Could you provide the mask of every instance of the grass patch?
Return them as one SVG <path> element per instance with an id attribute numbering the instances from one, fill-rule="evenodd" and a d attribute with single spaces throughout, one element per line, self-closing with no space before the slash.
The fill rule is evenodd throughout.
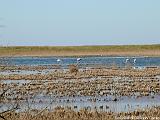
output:
<path id="1" fill-rule="evenodd" d="M 39 56 L 39 54 L 45 54 L 45 53 L 49 55 L 53 55 L 53 56 L 57 54 L 60 55 L 63 53 L 65 55 L 67 52 L 70 55 L 78 53 L 81 53 L 82 55 L 88 53 L 88 55 L 93 55 L 93 53 L 103 53 L 122 52 L 143 52 L 155 51 L 160 54 L 160 44 L 155 44 L 157 45 L 119 45 L 101 46 L 15 46 L 17 47 L 12 46 L 8 47 L 0 47 L 0 56 L 23 55 L 35 55 Z M 151 55 L 153 54 L 152 52 Z"/>

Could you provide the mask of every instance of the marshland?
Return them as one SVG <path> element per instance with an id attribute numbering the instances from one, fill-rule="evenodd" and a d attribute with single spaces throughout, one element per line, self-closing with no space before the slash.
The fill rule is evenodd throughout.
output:
<path id="1" fill-rule="evenodd" d="M 0 120 L 160 120 L 160 30 L 160 0 L 76 0 L 0 0 Z"/>
<path id="2" fill-rule="evenodd" d="M 125 119 L 129 118 L 140 119 L 146 118 L 151 119 L 159 119 L 160 117 L 160 57 L 138 56 L 79 56 L 67 57 L 63 56 L 51 57 L 21 57 L 0 57 L 0 119 L 13 120 L 17 119 L 21 120 L 24 119 L 28 120 L 58 119 L 76 119 L 74 120 L 83 119 L 107 119 L 105 120 L 114 119 Z"/>

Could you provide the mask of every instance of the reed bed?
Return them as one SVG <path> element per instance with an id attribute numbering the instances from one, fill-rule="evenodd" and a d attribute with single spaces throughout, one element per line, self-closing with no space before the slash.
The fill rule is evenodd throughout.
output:
<path id="1" fill-rule="evenodd" d="M 21 83 L 23 84 L 16 83 L 12 83 L 8 84 L 4 82 L 0 82 L 1 91 L 2 90 L 4 90 L 8 88 L 14 88 L 16 93 L 19 95 L 19 99 L 23 99 L 22 100 L 26 97 L 26 93 L 31 94 L 37 94 L 40 90 L 45 95 L 51 94 L 56 97 L 63 96 L 105 96 L 109 95 L 118 96 L 137 96 L 135 97 L 150 96 L 160 94 L 160 80 L 158 77 L 160 74 L 160 69 L 156 68 L 153 69 L 137 70 L 115 70 L 109 69 L 105 70 L 97 69 L 76 72 L 76 74 L 69 71 L 67 72 L 55 72 L 52 74 L 40 75 L 42 74 L 32 75 L 14 75 L 0 76 L 0 80 L 4 80 L 2 81 L 9 80 L 30 80 L 30 82 L 28 83 Z M 11 96 L 11 94 L 4 94 L 7 96 Z"/>
<path id="2" fill-rule="evenodd" d="M 91 77 L 107 77 L 111 76 L 116 77 L 143 77 L 154 77 L 158 75 L 160 75 L 160 69 L 159 67 L 153 68 L 148 68 L 141 70 L 139 70 L 131 68 L 119 69 L 121 68 L 114 68 L 110 69 L 104 68 L 98 68 L 86 70 L 87 69 L 82 70 L 78 72 L 78 68 L 77 67 L 72 65 L 70 69 L 72 69 L 73 70 L 64 71 L 53 69 L 53 72 L 50 74 L 44 74 L 46 75 L 38 74 L 22 75 L 16 74 L 6 75 L 2 75 L 0 76 L 0 80 L 9 80 L 7 79 L 14 80 L 23 80 L 21 79 L 30 80 L 54 80 L 60 78 L 67 79 L 83 79 Z M 42 67 L 35 67 L 34 70 L 40 70 L 45 69 Z M 15 67 L 16 70 L 19 70 L 19 67 Z M 77 74 L 73 74 L 72 75 L 72 71 L 74 73 L 76 71 Z M 33 69 L 32 66 L 31 68 Z"/>
<path id="3" fill-rule="evenodd" d="M 124 68 L 119 68 L 115 66 L 108 68 L 99 68 L 83 69 L 79 70 L 77 65 L 72 65 L 65 71 L 58 69 L 52 69 L 56 67 L 51 68 L 47 66 L 17 66 L 11 67 L 5 66 L 1 66 L 1 71 L 12 70 L 36 70 L 40 71 L 49 68 L 54 70 L 50 73 L 42 74 L 32 74 L 26 75 L 18 74 L 0 75 L 0 102 L 5 104 L 8 103 L 17 103 L 17 106 L 30 98 L 34 101 L 36 95 L 41 94 L 45 96 L 52 96 L 57 99 L 52 102 L 64 102 L 59 98 L 66 97 L 72 97 L 72 99 L 68 99 L 65 101 L 70 102 L 74 101 L 75 97 L 83 96 L 87 96 L 92 97 L 87 99 L 87 101 L 96 102 L 100 100 L 95 98 L 98 96 L 113 96 L 110 101 L 118 102 L 120 97 L 125 96 L 131 97 L 133 96 L 137 98 L 146 96 L 154 98 L 155 95 L 160 95 L 160 67 L 154 67 L 146 68 L 141 70 L 130 67 Z M 10 110 L 4 113 L 2 111 L 0 114 L 0 119 L 5 120 L 67 120 L 112 120 L 119 119 L 124 117 L 133 118 L 146 118 L 151 119 L 155 118 L 160 119 L 160 107 L 156 107 L 148 108 L 144 110 L 139 110 L 131 112 L 122 112 L 118 113 L 97 111 L 92 111 L 84 109 L 76 111 L 70 108 L 65 108 L 57 107 L 52 111 L 48 111 L 46 108 L 42 111 L 38 110 L 34 110 L 27 108 L 30 110 L 23 112 L 17 112 L 14 108 L 11 112 Z M 24 80 L 23 83 L 17 82 L 13 83 L 18 80 Z M 10 83 L 4 83 L 9 80 L 14 81 Z M 109 100 L 103 99 L 99 101 L 109 102 L 107 101 Z M 39 104 L 43 103 L 44 101 L 40 99 Z M 25 81 L 29 80 L 29 82 L 25 82 Z M 104 108 L 101 105 L 100 108 Z"/>
<path id="4" fill-rule="evenodd" d="M 105 112 L 92 111 L 84 110 L 84 109 L 77 111 L 73 111 L 75 110 L 64 108 L 58 107 L 53 111 L 48 111 L 46 110 L 42 112 L 40 111 L 33 111 L 33 113 L 29 113 L 23 112 L 23 113 L 9 112 L 1 115 L 4 116 L 5 116 L 4 119 L 9 120 L 120 120 L 125 119 L 129 120 L 134 119 L 132 120 L 141 119 L 150 119 L 148 120 L 154 119 L 159 120 L 160 118 L 160 107 L 156 107 L 149 109 L 143 110 L 139 110 L 131 112 L 123 112 L 119 113 Z M 1 117 L 0 119 L 3 120 Z"/>
<path id="5" fill-rule="evenodd" d="M 124 55 L 139 55 L 146 56 L 144 55 L 155 56 L 160 56 L 160 45 L 158 44 L 156 45 L 131 45 L 107 46 L 57 46 L 53 47 L 41 46 L 26 46 L 4 47 L 0 47 L 0 56 L 78 56 L 83 55 L 81 56 L 88 55 L 119 55 L 117 56 Z"/>

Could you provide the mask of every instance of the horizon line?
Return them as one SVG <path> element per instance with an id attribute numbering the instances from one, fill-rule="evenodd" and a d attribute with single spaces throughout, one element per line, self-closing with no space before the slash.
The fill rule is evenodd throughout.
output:
<path id="1" fill-rule="evenodd" d="M 156 43 L 158 44 L 112 44 L 108 45 L 106 44 L 102 45 L 104 44 L 100 44 L 94 45 L 96 44 L 90 45 L 91 44 L 81 45 L 0 45 L 0 47 L 73 47 L 88 46 L 141 46 L 145 45 L 143 46 L 147 45 L 145 46 L 150 45 L 160 45 L 160 43 Z"/>

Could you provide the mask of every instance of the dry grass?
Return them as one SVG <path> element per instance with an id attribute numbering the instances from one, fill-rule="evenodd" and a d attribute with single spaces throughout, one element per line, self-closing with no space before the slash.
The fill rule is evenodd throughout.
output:
<path id="1" fill-rule="evenodd" d="M 127 69 L 95 69 L 80 71 L 75 74 L 74 74 L 70 73 L 69 71 L 65 72 L 61 72 L 57 71 L 50 74 L 40 75 L 42 74 L 28 75 L 6 75 L 0 76 L 0 80 L 31 80 L 30 83 L 25 83 L 21 86 L 22 85 L 14 83 L 16 84 L 9 83 L 11 84 L 0 83 L 0 88 L 2 89 L 6 89 L 11 87 L 16 89 L 15 90 L 22 100 L 26 97 L 26 93 L 35 94 L 39 91 L 46 91 L 45 95 L 46 94 L 53 93 L 56 97 L 61 96 L 75 96 L 79 95 L 84 96 L 111 95 L 112 95 L 116 94 L 113 92 L 115 89 L 117 95 L 122 96 L 134 96 L 138 97 L 147 96 L 151 96 L 151 93 L 158 94 L 159 94 L 160 90 L 160 87 L 159 80 L 157 77 L 160 73 L 160 68 L 148 68 L 143 70 Z M 75 68 L 71 72 L 75 73 L 75 69 L 76 69 L 77 72 L 77 68 Z M 11 96 L 10 94 L 6 94 L 6 96 Z M 44 82 L 44 80 L 46 81 L 47 80 L 49 82 Z M 91 80 L 92 78 L 96 80 Z M 58 82 L 56 81 L 59 80 Z M 68 82 L 71 81 L 73 82 Z M 6 100 L 9 101 L 11 100 Z"/>
<path id="2" fill-rule="evenodd" d="M 127 119 L 135 118 L 132 120 L 139 118 L 139 119 L 143 119 L 145 118 L 149 119 L 149 120 L 154 118 L 155 119 L 159 120 L 160 118 L 160 107 L 153 108 L 146 110 L 138 110 L 133 112 L 121 113 L 102 112 L 92 111 L 83 110 L 77 111 L 77 112 L 70 109 L 67 109 L 59 107 L 53 111 L 51 112 L 47 111 L 47 110 L 40 114 L 36 114 L 22 113 L 11 112 L 7 113 L 4 115 L 7 120 L 114 120 L 118 119 L 119 120 L 123 118 L 129 118 Z M 1 120 L 1 117 L 0 119 Z"/>
<path id="3" fill-rule="evenodd" d="M 23 47 L 25 46 L 19 47 L 0 47 L 0 56 L 76 56 L 95 55 L 116 55 L 121 56 L 119 55 L 125 56 L 123 55 L 138 56 L 138 55 L 145 56 L 160 56 L 160 45 L 124 45 L 120 46 L 64 46 L 46 47 L 48 46 L 40 47 L 36 46 L 32 47 Z"/>
<path id="4" fill-rule="evenodd" d="M 105 68 L 101 69 L 92 69 L 80 71 L 78 73 L 78 67 L 75 65 L 71 65 L 70 64 L 69 69 L 70 72 L 66 72 L 54 71 L 53 73 L 45 74 L 30 74 L 28 75 L 18 74 L 0 75 L 0 80 L 23 80 L 21 79 L 28 80 L 54 80 L 60 78 L 66 78 L 75 79 L 79 78 L 80 79 L 84 79 L 90 77 L 96 77 L 100 76 L 107 77 L 111 76 L 116 77 L 153 77 L 160 74 L 160 68 L 147 68 L 143 70 L 136 70 L 131 68 L 130 66 L 125 69 L 119 69 L 114 65 L 113 64 L 112 69 Z M 12 70 L 12 69 L 16 70 L 15 69 L 21 70 L 19 69 L 27 69 L 22 67 L 22 68 L 17 67 L 11 68 L 13 67 L 9 68 Z M 39 70 L 44 68 L 38 67 L 32 68 L 32 67 L 28 69 L 30 69 Z M 72 76 L 72 74 L 70 73 L 77 73 L 77 75 L 76 76 Z M 4 67 L 3 70 L 5 69 Z M 7 67 L 6 69 L 8 69 Z"/>

